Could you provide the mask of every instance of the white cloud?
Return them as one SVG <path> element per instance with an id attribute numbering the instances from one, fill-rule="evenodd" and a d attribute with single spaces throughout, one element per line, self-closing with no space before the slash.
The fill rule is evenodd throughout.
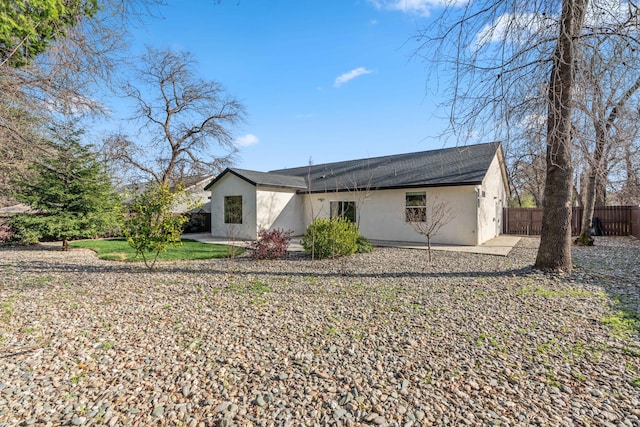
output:
<path id="1" fill-rule="evenodd" d="M 507 13 L 500 16 L 490 24 L 484 26 L 476 36 L 475 49 L 496 42 L 503 42 L 528 43 L 530 35 L 547 33 L 544 37 L 554 37 L 559 21 L 559 15 L 528 12 L 520 13 Z M 589 2 L 585 19 L 585 26 L 595 28 L 615 27 L 627 21 L 630 15 L 630 4 L 623 0 L 596 0 Z M 627 28 L 631 28 L 628 24 Z"/>
<path id="2" fill-rule="evenodd" d="M 234 142 L 235 146 L 238 147 L 245 147 L 257 144 L 259 140 L 255 135 L 251 134 L 248 134 L 237 138 Z"/>
<path id="3" fill-rule="evenodd" d="M 110 113 L 107 108 L 98 101 L 91 98 L 77 95 L 79 96 L 73 96 L 69 99 L 65 100 L 50 98 L 44 101 L 45 106 L 49 111 L 59 113 L 70 114 L 74 116 L 79 116 L 90 113 L 93 111 L 98 111 L 104 113 Z"/>
<path id="4" fill-rule="evenodd" d="M 544 31 L 553 30 L 556 24 L 556 19 L 547 15 L 528 13 L 523 13 L 513 14 L 509 13 L 500 16 L 492 23 L 484 26 L 476 36 L 475 48 L 477 48 L 484 45 L 509 40 L 522 43 L 526 43 L 531 34 L 539 34 Z"/>
<path id="5" fill-rule="evenodd" d="M 373 71 L 368 69 L 364 67 L 360 67 L 342 74 L 335 79 L 334 86 L 336 88 L 360 76 L 373 73 Z"/>
<path id="6" fill-rule="evenodd" d="M 589 27 L 600 27 L 620 25 L 627 21 L 631 13 L 636 14 L 635 6 L 631 6 L 629 2 L 622 0 L 596 0 L 589 2 L 585 19 L 585 25 Z"/>
<path id="7" fill-rule="evenodd" d="M 452 5 L 459 5 L 467 2 L 469 0 L 369 0 L 376 8 L 395 11 L 400 11 L 404 13 L 426 16 L 430 16 L 431 10 Z"/>

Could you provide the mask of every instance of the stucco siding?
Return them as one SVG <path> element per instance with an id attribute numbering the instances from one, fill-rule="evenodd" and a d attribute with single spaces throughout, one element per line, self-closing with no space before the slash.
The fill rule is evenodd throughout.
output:
<path id="1" fill-rule="evenodd" d="M 302 213 L 300 196 L 296 195 L 295 190 L 288 190 L 264 187 L 259 187 L 256 193 L 257 217 L 257 228 L 274 229 L 278 228 L 288 230 L 292 230 L 294 235 L 299 235 L 303 234 L 305 230 Z"/>
<path id="2" fill-rule="evenodd" d="M 478 220 L 479 234 L 478 244 L 481 244 L 495 237 L 501 233 L 502 223 L 502 209 L 506 203 L 507 197 L 504 180 L 498 155 L 496 155 L 491 164 L 480 188 Z"/>
<path id="3" fill-rule="evenodd" d="M 475 175 L 471 185 L 454 185 L 439 187 L 408 188 L 380 190 L 313 193 L 295 192 L 301 186 L 281 187 L 267 181 L 260 183 L 268 174 L 244 171 L 255 179 L 250 179 L 238 172 L 223 173 L 212 183 L 211 191 L 212 235 L 224 237 L 232 236 L 242 239 L 255 239 L 259 228 L 273 229 L 278 228 L 292 230 L 295 235 L 302 235 L 309 224 L 316 218 L 330 218 L 332 202 L 353 202 L 356 208 L 355 219 L 362 235 L 373 240 L 416 242 L 425 243 L 426 237 L 418 233 L 406 219 L 407 193 L 425 192 L 427 206 L 426 213 L 428 218 L 434 199 L 445 202 L 455 215 L 432 238 L 433 243 L 465 245 L 480 245 L 501 233 L 502 209 L 508 198 L 501 151 L 497 150 L 485 175 Z M 224 201 L 226 196 L 242 196 L 242 224 L 224 224 Z M 353 204 L 334 204 L 335 209 L 353 216 Z M 422 196 L 413 194 L 410 202 L 422 203 Z"/>
<path id="4" fill-rule="evenodd" d="M 477 239 L 476 202 L 477 204 L 475 186 L 456 186 L 452 187 L 424 188 L 372 191 L 365 195 L 360 193 L 324 193 L 308 195 L 299 195 L 306 199 L 306 212 L 305 221 L 307 225 L 311 220 L 311 212 L 314 217 L 330 218 L 330 201 L 355 201 L 361 234 L 369 239 L 378 240 L 414 242 L 426 243 L 426 238 L 416 232 L 410 224 L 405 221 L 406 192 L 426 191 L 428 203 L 435 195 L 441 200 L 446 201 L 454 212 L 455 216 L 448 224 L 444 225 L 436 236 L 432 238 L 432 243 L 443 243 L 465 245 L 475 245 Z"/>
<path id="5" fill-rule="evenodd" d="M 211 189 L 211 214 L 212 228 L 211 235 L 219 237 L 231 237 L 239 239 L 255 239 L 257 235 L 256 200 L 256 187 L 232 174 L 228 174 L 221 178 Z M 224 198 L 227 196 L 242 196 L 242 224 L 224 224 Z"/>

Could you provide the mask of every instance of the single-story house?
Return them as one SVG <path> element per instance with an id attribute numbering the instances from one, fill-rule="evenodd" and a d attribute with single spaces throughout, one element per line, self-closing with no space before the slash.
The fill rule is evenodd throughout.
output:
<path id="1" fill-rule="evenodd" d="M 362 235 L 373 240 L 413 242 L 425 242 L 425 237 L 417 233 L 409 221 L 409 213 L 419 213 L 424 219 L 430 202 L 437 200 L 445 202 L 455 215 L 433 238 L 431 242 L 461 245 L 478 245 L 500 234 L 502 226 L 502 213 L 509 194 L 504 155 L 500 143 L 496 142 L 419 152 L 307 166 L 263 172 L 228 167 L 204 188 L 211 191 L 211 230 L 212 236 L 243 239 L 256 239 L 259 228 L 272 229 L 279 228 L 292 230 L 294 235 L 302 235 L 314 218 L 328 218 L 339 215 L 356 222 Z"/>

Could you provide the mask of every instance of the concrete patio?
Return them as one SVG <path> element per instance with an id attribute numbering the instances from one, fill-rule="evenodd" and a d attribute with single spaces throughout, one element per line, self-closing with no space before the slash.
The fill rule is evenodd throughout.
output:
<path id="1" fill-rule="evenodd" d="M 432 250 L 462 252 L 502 256 L 507 256 L 513 248 L 520 240 L 521 236 L 505 235 L 500 235 L 479 246 L 470 246 L 452 245 L 432 244 Z M 191 233 L 189 234 L 184 234 L 183 238 L 194 240 L 207 243 L 213 243 L 246 247 L 252 242 L 245 240 L 236 240 L 232 241 L 224 237 L 214 237 L 207 233 Z M 424 250 L 428 249 L 426 242 L 423 244 L 411 242 L 387 241 L 372 240 L 372 245 L 380 247 L 392 247 Z M 297 236 L 292 238 L 288 251 L 297 252 L 305 251 L 300 243 L 301 237 Z"/>

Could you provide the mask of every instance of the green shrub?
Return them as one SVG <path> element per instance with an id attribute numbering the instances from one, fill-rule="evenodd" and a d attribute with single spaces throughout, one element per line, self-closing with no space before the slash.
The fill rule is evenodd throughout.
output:
<path id="1" fill-rule="evenodd" d="M 357 247 L 356 253 L 369 253 L 373 251 L 373 245 L 366 237 L 359 235 L 356 241 Z"/>
<path id="2" fill-rule="evenodd" d="M 352 254 L 356 252 L 357 248 L 357 241 L 359 234 L 358 228 L 356 224 L 339 217 L 335 217 L 331 219 L 315 219 L 309 226 L 301 242 L 306 252 L 316 258 L 330 258 Z"/>

